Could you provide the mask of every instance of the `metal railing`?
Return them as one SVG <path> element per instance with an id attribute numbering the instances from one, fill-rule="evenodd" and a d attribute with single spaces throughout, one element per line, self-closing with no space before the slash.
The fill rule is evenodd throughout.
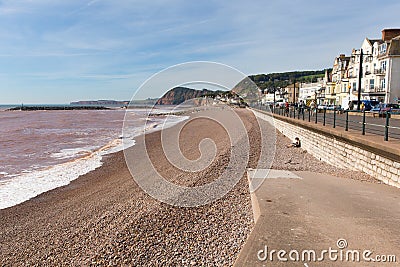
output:
<path id="1" fill-rule="evenodd" d="M 383 136 L 384 141 L 388 141 L 389 139 L 395 139 L 400 140 L 400 120 L 392 118 L 392 112 L 380 112 L 374 113 L 366 111 L 331 110 L 323 109 L 312 109 L 308 107 L 303 108 L 299 107 L 290 107 L 289 109 L 282 107 L 273 107 L 262 105 L 254 105 L 252 108 L 258 109 L 282 116 L 305 121 L 316 124 L 320 124 L 327 127 L 337 128 L 341 128 L 345 131 L 353 130 L 359 132 L 363 135 L 367 134 L 375 134 L 373 135 Z"/>

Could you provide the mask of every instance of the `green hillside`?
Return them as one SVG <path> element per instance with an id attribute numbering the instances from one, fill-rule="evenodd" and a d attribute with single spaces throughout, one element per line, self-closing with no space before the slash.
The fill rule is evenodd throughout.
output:
<path id="1" fill-rule="evenodd" d="M 277 73 L 263 74 L 252 75 L 248 77 L 257 84 L 257 86 L 262 90 L 275 87 L 285 87 L 290 84 L 291 84 L 295 81 L 305 83 L 316 82 L 319 78 L 323 78 L 325 74 L 325 70 L 319 70 L 315 71 L 297 71 Z M 329 73 L 332 69 L 328 69 Z"/>

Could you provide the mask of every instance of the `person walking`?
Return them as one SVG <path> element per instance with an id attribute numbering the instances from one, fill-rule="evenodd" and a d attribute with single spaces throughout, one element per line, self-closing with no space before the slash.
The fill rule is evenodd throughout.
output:
<path id="1" fill-rule="evenodd" d="M 351 111 L 354 109 L 354 105 L 353 101 L 349 101 L 348 106 L 348 110 Z"/>
<path id="2" fill-rule="evenodd" d="M 285 115 L 288 116 L 289 114 L 289 104 L 286 100 L 285 105 Z"/>
<path id="3" fill-rule="evenodd" d="M 314 112 L 316 112 L 316 104 L 314 100 L 312 100 L 311 104 L 310 102 L 310 107 L 312 114 L 312 116 L 314 116 Z"/>
<path id="4" fill-rule="evenodd" d="M 365 109 L 365 105 L 363 101 L 360 106 L 361 111 L 364 111 Z"/>
<path id="5" fill-rule="evenodd" d="M 299 114 L 303 115 L 304 114 L 305 104 L 303 100 L 300 100 L 300 102 L 298 106 L 299 106 Z"/>

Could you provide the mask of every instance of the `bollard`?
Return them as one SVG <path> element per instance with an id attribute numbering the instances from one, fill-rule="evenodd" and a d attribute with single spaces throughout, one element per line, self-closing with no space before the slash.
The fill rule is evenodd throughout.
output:
<path id="1" fill-rule="evenodd" d="M 318 112 L 317 108 L 313 109 L 315 110 L 315 122 L 317 125 L 318 117 Z"/>
<path id="2" fill-rule="evenodd" d="M 333 128 L 336 128 L 336 111 L 334 108 L 334 113 L 333 124 Z"/>
<path id="3" fill-rule="evenodd" d="M 365 110 L 363 110 L 363 114 L 362 125 L 362 135 L 365 135 L 365 129 L 366 123 Z"/>
<path id="4" fill-rule="evenodd" d="M 308 109 L 308 116 L 309 114 L 308 118 L 308 122 L 312 121 L 311 120 L 311 109 Z"/>
<path id="5" fill-rule="evenodd" d="M 346 114 L 346 118 L 345 131 L 348 131 L 348 125 L 349 117 L 349 113 L 347 110 Z"/>
<path id="6" fill-rule="evenodd" d="M 386 117 L 385 130 L 384 141 L 388 141 L 389 127 L 390 113 L 388 112 L 386 112 Z"/>
<path id="7" fill-rule="evenodd" d="M 323 122 L 323 126 L 327 125 L 326 124 L 326 109 L 324 109 Z"/>

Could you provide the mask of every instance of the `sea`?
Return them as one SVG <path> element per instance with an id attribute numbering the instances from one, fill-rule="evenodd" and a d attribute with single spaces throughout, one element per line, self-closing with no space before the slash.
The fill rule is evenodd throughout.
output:
<path id="1" fill-rule="evenodd" d="M 143 134 L 172 126 L 187 119 L 189 116 L 178 116 L 171 114 L 178 111 L 172 107 L 168 107 L 160 109 L 135 108 L 123 109 L 118 108 L 106 110 L 63 110 L 41 111 L 8 111 L 12 106 L 0 106 L 0 209 L 11 207 L 52 189 L 69 184 L 73 180 L 101 166 L 103 157 L 108 154 L 120 151 L 124 148 L 122 142 L 126 146 L 134 146 L 136 137 Z M 121 135 L 125 117 L 125 125 L 129 125 L 129 134 Z M 160 116 L 149 116 L 149 114 L 163 114 Z M 170 114 L 166 121 L 165 114 Z"/>

